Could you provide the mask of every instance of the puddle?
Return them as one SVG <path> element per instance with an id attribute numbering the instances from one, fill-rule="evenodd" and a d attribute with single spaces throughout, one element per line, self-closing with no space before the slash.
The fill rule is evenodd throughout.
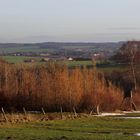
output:
<path id="1" fill-rule="evenodd" d="M 124 135 L 131 136 L 139 136 L 140 138 L 140 133 L 129 133 L 117 132 L 119 133 L 115 132 L 81 132 L 85 134 L 85 133 L 89 135 L 96 134 L 108 134 L 115 135 L 119 135 L 124 136 L 122 135 L 126 136 Z"/>
<path id="2" fill-rule="evenodd" d="M 134 136 L 140 136 L 140 133 L 135 133 Z"/>
<path id="3" fill-rule="evenodd" d="M 127 119 L 140 119 L 140 117 L 117 117 L 115 118 Z"/>
<path id="4" fill-rule="evenodd" d="M 96 134 L 106 134 L 119 135 L 124 135 L 124 134 L 120 132 L 117 133 L 113 132 L 115 133 L 111 132 L 83 132 L 89 135 Z"/>
<path id="5" fill-rule="evenodd" d="M 105 134 L 112 135 L 116 136 L 114 135 L 127 136 L 136 136 L 140 137 L 140 133 L 130 133 L 120 132 L 116 132 L 102 131 L 96 131 L 98 132 L 94 131 L 89 132 L 87 131 L 74 131 L 80 133 L 85 135 L 85 134 L 89 135 L 98 134 Z M 72 130 L 56 129 L 55 130 L 63 131 L 67 131 L 72 132 Z M 51 129 L 50 127 L 49 129 Z M 54 129 L 53 128 L 53 130 L 54 130 Z"/>

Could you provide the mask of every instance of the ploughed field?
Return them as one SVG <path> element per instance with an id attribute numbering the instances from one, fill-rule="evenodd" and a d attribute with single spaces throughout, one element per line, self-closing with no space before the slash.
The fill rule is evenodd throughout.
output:
<path id="1" fill-rule="evenodd" d="M 140 132 L 140 119 L 132 118 L 134 119 L 128 118 L 124 118 L 120 116 L 90 116 L 82 116 L 75 118 L 63 119 L 41 120 L 35 121 L 15 122 L 6 122 L 8 123 L 1 122 L 0 125 L 0 139 L 3 140 L 9 139 L 14 140 L 95 140 L 139 140 L 140 138 L 139 134 Z M 137 117 L 140 116 L 140 114 L 128 114 L 129 117 L 133 116 Z"/>

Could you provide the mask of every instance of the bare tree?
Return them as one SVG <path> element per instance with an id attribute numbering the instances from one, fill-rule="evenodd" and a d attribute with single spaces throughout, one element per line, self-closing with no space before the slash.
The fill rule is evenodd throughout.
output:
<path id="1" fill-rule="evenodd" d="M 129 41 L 131 42 L 127 42 L 124 46 L 124 50 L 122 52 L 123 55 L 127 57 L 128 61 L 129 65 L 130 63 L 130 68 L 131 74 L 129 75 L 133 77 L 131 78 L 133 82 L 133 84 L 133 88 L 130 88 L 132 85 L 128 85 L 130 86 L 128 87 L 124 87 L 128 89 L 125 89 L 124 93 L 124 94 L 128 94 L 129 95 L 124 95 L 124 98 L 122 104 L 124 104 L 124 103 L 128 98 L 128 100 L 130 103 L 131 109 L 134 108 L 132 109 L 136 110 L 136 106 L 132 98 L 133 94 L 133 89 L 135 93 L 137 89 L 137 85 L 136 72 L 135 67 L 136 61 L 135 61 L 138 50 L 138 45 L 137 43 L 139 42 L 133 41 Z M 125 91 L 126 91 L 128 92 L 125 93 Z M 129 91 L 129 88 L 131 89 Z"/>
<path id="2" fill-rule="evenodd" d="M 123 53 L 124 53 L 124 56 L 125 54 L 128 58 L 130 65 L 132 75 L 134 84 L 134 88 L 135 92 L 137 88 L 137 83 L 135 71 L 135 58 L 138 50 L 138 46 L 136 42 L 134 41 L 130 42 L 129 41 L 126 45 L 126 48 Z"/>

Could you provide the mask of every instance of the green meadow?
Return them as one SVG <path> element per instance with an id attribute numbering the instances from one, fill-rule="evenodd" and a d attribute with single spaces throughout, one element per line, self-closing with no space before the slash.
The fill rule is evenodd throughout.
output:
<path id="1" fill-rule="evenodd" d="M 35 63 L 45 64 L 49 62 L 39 62 L 41 61 L 41 57 L 36 57 L 20 56 L 1 56 L 0 59 L 2 59 L 10 63 L 14 63 L 17 64 L 25 62 L 23 61 L 26 60 L 33 59 L 35 60 L 34 64 Z M 72 61 L 65 60 L 61 61 L 51 61 L 54 63 L 62 65 L 65 65 L 69 67 L 79 67 L 83 66 L 84 68 L 84 66 L 91 67 L 93 66 L 93 62 L 89 60 L 87 61 Z M 105 65 L 98 68 L 101 69 L 104 71 L 120 70 L 123 68 L 123 69 L 126 68 L 126 67 L 122 65 Z"/>
<path id="2" fill-rule="evenodd" d="M 66 120 L 58 120 L 46 121 L 38 122 L 18 123 L 14 124 L 6 123 L 1 123 L 0 126 L 0 139 L 4 140 L 8 139 L 15 140 L 95 140 L 140 140 L 140 137 L 135 134 L 140 132 L 140 121 L 137 119 L 124 119 L 112 117 L 90 117 L 88 118 L 82 118 Z"/>
<path id="3" fill-rule="evenodd" d="M 38 57 L 34 57 L 22 56 L 0 56 L 0 58 L 10 63 L 23 63 L 25 59 L 26 60 L 31 59 L 36 59 L 34 60 L 39 61 L 42 60 Z"/>

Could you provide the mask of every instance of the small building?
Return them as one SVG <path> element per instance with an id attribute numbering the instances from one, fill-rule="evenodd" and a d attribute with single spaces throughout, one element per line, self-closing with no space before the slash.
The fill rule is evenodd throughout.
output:
<path id="1" fill-rule="evenodd" d="M 42 58 L 41 61 L 43 62 L 47 62 L 51 59 L 49 58 Z"/>
<path id="2" fill-rule="evenodd" d="M 22 54 L 20 53 L 16 53 L 12 55 L 16 56 L 22 56 Z"/>
<path id="3" fill-rule="evenodd" d="M 69 61 L 73 61 L 73 58 L 71 57 L 68 58 Z"/>
<path id="4" fill-rule="evenodd" d="M 40 56 L 45 57 L 50 56 L 50 54 L 48 53 L 40 53 Z"/>

